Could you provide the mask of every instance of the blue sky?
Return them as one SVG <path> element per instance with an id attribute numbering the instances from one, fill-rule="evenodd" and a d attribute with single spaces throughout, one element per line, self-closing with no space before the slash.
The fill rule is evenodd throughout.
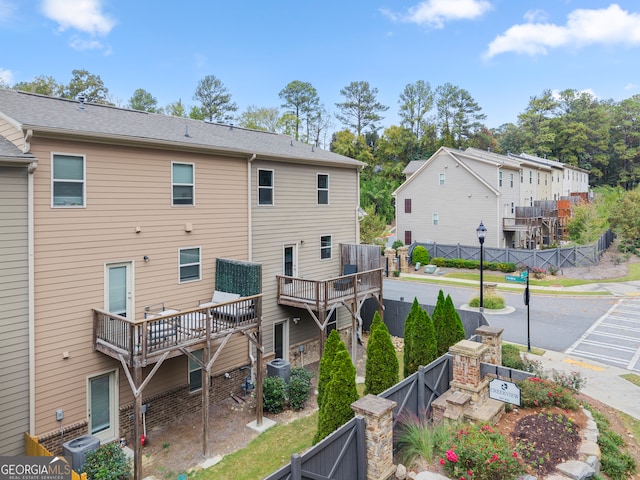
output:
<path id="1" fill-rule="evenodd" d="M 423 79 L 434 88 L 447 82 L 467 90 L 483 109 L 489 128 L 516 121 L 530 99 L 545 89 L 558 90 L 569 88 L 588 91 L 600 98 L 618 101 L 640 93 L 640 3 L 636 0 L 604 1 L 578 0 L 431 0 L 419 1 L 367 0 L 176 1 L 113 0 L 0 0 L 0 43 L 4 46 L 0 61 L 0 76 L 7 84 L 31 80 L 38 75 L 50 75 L 62 83 L 68 83 L 73 69 L 84 69 L 101 76 L 115 103 L 125 105 L 136 88 L 143 88 L 155 96 L 161 106 L 180 99 L 189 106 L 198 81 L 209 74 L 219 77 L 242 112 L 248 106 L 269 107 L 280 106 L 279 91 L 294 79 L 312 83 L 328 111 L 335 112 L 335 103 L 343 100 L 338 91 L 353 81 L 365 80 L 378 90 L 378 99 L 389 107 L 382 126 L 397 124 L 398 96 L 406 85 Z M 334 131 L 343 127 L 334 119 Z"/>

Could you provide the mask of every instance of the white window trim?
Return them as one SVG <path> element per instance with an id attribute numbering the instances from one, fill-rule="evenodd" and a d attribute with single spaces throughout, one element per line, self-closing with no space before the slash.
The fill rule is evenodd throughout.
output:
<path id="1" fill-rule="evenodd" d="M 323 234 L 325 235 L 320 235 L 320 260 L 322 261 L 327 260 L 331 260 L 333 257 L 333 239 L 331 234 Z M 331 243 L 329 249 L 329 257 L 325 258 L 322 257 L 322 252 L 324 248 L 328 248 L 322 246 L 322 238 L 324 237 L 329 237 Z"/>
<path id="2" fill-rule="evenodd" d="M 91 395 L 90 390 L 91 380 L 106 375 L 110 375 L 110 408 L 113 407 L 113 411 L 110 414 L 110 420 L 112 427 L 106 431 L 92 434 L 100 439 L 101 443 L 107 443 L 119 437 L 119 406 L 119 400 L 120 396 L 118 392 L 120 388 L 119 383 L 119 369 L 107 370 L 85 376 L 86 394 L 85 403 L 87 411 L 87 418 L 90 414 L 90 405 Z M 90 430 L 90 420 L 86 428 Z"/>
<path id="3" fill-rule="evenodd" d="M 446 182 L 446 177 L 445 173 L 440 173 L 438 179 L 438 185 L 440 186 L 444 186 Z"/>
<path id="4" fill-rule="evenodd" d="M 182 247 L 178 249 L 178 283 L 183 284 L 195 282 L 202 280 L 202 250 L 201 246 L 191 246 L 189 247 Z M 186 280 L 181 280 L 181 267 L 186 266 L 194 265 L 194 263 L 190 264 L 181 265 L 180 260 L 180 254 L 182 250 L 195 249 L 196 247 L 199 251 L 198 274 L 198 279 Z"/>
<path id="5" fill-rule="evenodd" d="M 316 188 L 317 192 L 316 197 L 317 205 L 329 205 L 330 203 L 330 176 L 328 173 L 324 173 L 318 172 L 316 175 Z M 320 188 L 318 185 L 319 177 L 322 175 L 327 177 L 327 187 L 325 188 Z M 325 203 L 319 203 L 318 200 L 318 196 L 320 192 L 321 191 L 326 191 L 327 193 L 327 202 Z"/>
<path id="6" fill-rule="evenodd" d="M 57 152 L 51 152 L 51 186 L 50 184 L 51 191 L 50 200 L 51 204 L 51 208 L 86 208 L 87 204 L 86 189 L 86 155 L 84 154 Z M 83 201 L 82 205 L 55 205 L 54 198 L 54 160 L 55 156 L 69 156 L 82 158 L 83 162 L 83 176 L 82 183 L 83 187 L 82 191 Z M 67 182 L 80 183 L 78 180 L 66 180 Z"/>
<path id="7" fill-rule="evenodd" d="M 435 212 L 433 213 L 432 214 L 432 225 L 434 226 L 438 226 L 439 224 L 439 213 Z"/>
<path id="8" fill-rule="evenodd" d="M 256 199 L 258 207 L 270 207 L 275 205 L 275 171 L 272 169 L 258 168 L 256 174 L 257 197 Z M 270 187 L 260 185 L 260 171 L 266 171 L 271 172 L 272 184 Z M 271 199 L 272 199 L 271 203 L 260 203 L 260 189 L 270 188 L 272 192 Z"/>
<path id="9" fill-rule="evenodd" d="M 503 172 L 501 171 L 499 171 L 499 187 L 502 187 L 503 185 Z"/>
<path id="10" fill-rule="evenodd" d="M 191 207 L 196 205 L 196 200 L 195 195 L 196 191 L 195 182 L 196 175 L 195 168 L 195 164 L 187 162 L 171 161 L 171 207 Z M 192 186 L 192 204 L 174 204 L 174 186 Z M 188 165 L 192 166 L 192 184 L 174 182 L 174 165 Z"/>

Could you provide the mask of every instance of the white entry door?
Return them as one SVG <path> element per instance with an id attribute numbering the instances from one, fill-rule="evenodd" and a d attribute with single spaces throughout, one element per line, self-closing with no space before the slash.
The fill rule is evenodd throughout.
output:
<path id="1" fill-rule="evenodd" d="M 117 375 L 117 371 L 113 371 L 89 378 L 87 387 L 88 395 L 88 399 L 87 404 L 88 408 L 89 432 L 100 439 L 102 443 L 115 439 L 118 433 Z"/>
<path id="2" fill-rule="evenodd" d="M 131 318 L 133 314 L 132 262 L 123 262 L 121 263 L 106 264 L 105 281 L 105 306 L 107 311 L 124 317 Z"/>

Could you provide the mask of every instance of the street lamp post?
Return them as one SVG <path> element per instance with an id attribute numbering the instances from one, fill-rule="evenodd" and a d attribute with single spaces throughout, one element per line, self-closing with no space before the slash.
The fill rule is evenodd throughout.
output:
<path id="1" fill-rule="evenodd" d="M 483 299 L 483 246 L 486 235 L 487 230 L 482 221 L 476 230 L 480 245 L 480 297 L 479 309 L 480 313 L 483 313 L 483 306 L 484 308 Z"/>

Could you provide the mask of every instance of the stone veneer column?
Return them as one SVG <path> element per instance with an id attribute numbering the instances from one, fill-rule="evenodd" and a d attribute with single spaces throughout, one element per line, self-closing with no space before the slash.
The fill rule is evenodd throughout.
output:
<path id="1" fill-rule="evenodd" d="M 449 383 L 452 390 L 469 394 L 473 403 L 484 403 L 488 394 L 487 387 L 490 380 L 489 376 L 481 380 L 480 364 L 489 347 L 483 344 L 467 340 L 463 340 L 450 347 L 449 351 L 453 356 L 453 380 Z"/>
<path id="2" fill-rule="evenodd" d="M 395 466 L 393 462 L 393 410 L 396 406 L 396 402 L 369 394 L 364 397 L 352 403 L 351 407 L 357 415 L 364 417 L 366 428 L 367 480 L 387 480 L 395 473 Z"/>
<path id="3" fill-rule="evenodd" d="M 408 246 L 402 246 L 397 249 L 399 260 L 399 268 L 402 273 L 409 273 L 410 269 L 408 259 Z"/>
<path id="4" fill-rule="evenodd" d="M 386 248 L 384 252 L 384 255 L 386 259 L 389 270 L 391 273 L 396 270 L 396 264 L 395 266 L 396 256 L 396 250 L 392 248 Z"/>
<path id="5" fill-rule="evenodd" d="M 481 326 L 476 329 L 475 334 L 482 336 L 482 343 L 488 347 L 488 350 L 482 360 L 483 362 L 501 366 L 502 364 L 502 360 L 501 349 L 503 328 L 488 326 Z"/>

